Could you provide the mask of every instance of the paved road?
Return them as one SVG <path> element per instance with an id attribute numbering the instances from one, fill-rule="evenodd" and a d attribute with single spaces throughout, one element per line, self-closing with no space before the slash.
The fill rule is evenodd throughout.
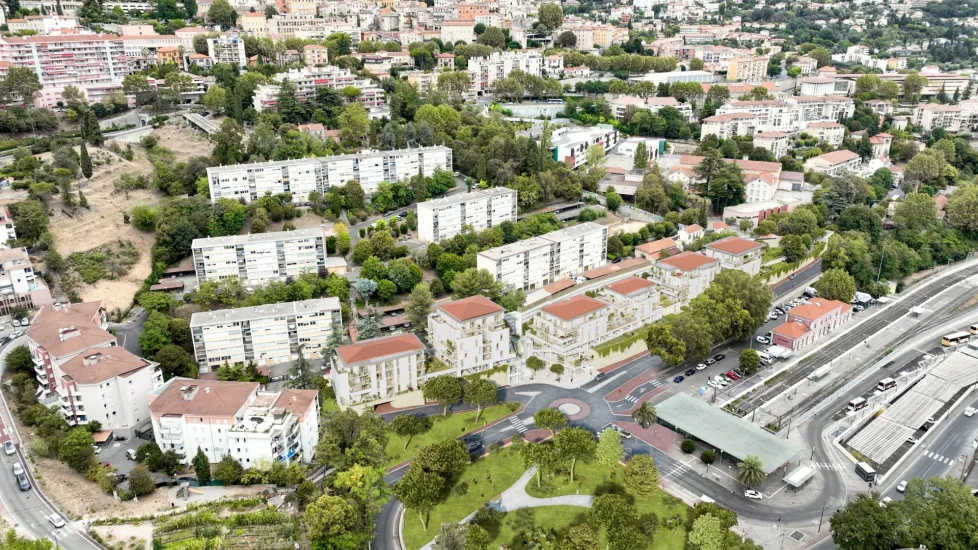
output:
<path id="1" fill-rule="evenodd" d="M 35 539 L 46 538 L 56 542 L 57 546 L 72 550 L 104 549 L 87 536 L 82 528 L 71 523 L 60 529 L 55 528 L 47 518 L 58 512 L 47 498 L 41 493 L 33 476 L 26 466 L 25 454 L 21 447 L 19 435 L 15 433 L 10 421 L 10 412 L 5 400 L 0 397 L 0 433 L 8 434 L 17 445 L 17 454 L 9 456 L 4 454 L 2 458 L 4 472 L 0 472 L 0 502 L 4 519 Z M 28 492 L 20 490 L 12 473 L 13 462 L 21 463 L 30 477 L 31 488 Z M 0 353 L 0 375 L 5 362 L 5 356 L 10 350 L 19 345 L 26 345 L 26 337 L 10 342 Z M 6 439 L 6 434 L 0 439 Z"/>
<path id="2" fill-rule="evenodd" d="M 124 323 L 109 323 L 109 328 L 114 330 L 120 345 L 130 352 L 142 358 L 142 351 L 138 341 L 143 329 L 143 325 L 148 315 L 147 311 L 141 310 L 131 319 Z"/>

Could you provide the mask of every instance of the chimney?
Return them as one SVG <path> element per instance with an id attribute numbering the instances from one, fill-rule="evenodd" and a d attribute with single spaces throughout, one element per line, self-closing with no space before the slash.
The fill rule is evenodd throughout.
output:
<path id="1" fill-rule="evenodd" d="M 211 390 L 209 387 L 205 387 L 204 391 L 206 391 L 204 392 L 208 394 L 212 391 Z"/>
<path id="2" fill-rule="evenodd" d="M 198 385 L 191 385 L 186 387 L 181 387 L 180 391 L 181 391 L 183 399 L 186 401 L 190 401 L 194 399 L 198 391 Z"/>
<path id="3" fill-rule="evenodd" d="M 102 353 L 94 353 L 83 358 L 83 365 L 87 367 L 95 365 L 101 361 L 102 357 Z"/>
<path id="4" fill-rule="evenodd" d="M 59 341 L 63 342 L 72 338 L 80 336 L 80 331 L 74 326 L 70 326 L 70 327 L 59 329 Z"/>

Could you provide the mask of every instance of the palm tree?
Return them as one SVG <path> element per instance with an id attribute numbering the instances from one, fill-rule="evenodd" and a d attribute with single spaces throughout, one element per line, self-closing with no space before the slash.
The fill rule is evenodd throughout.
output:
<path id="1" fill-rule="evenodd" d="M 657 414 L 655 408 L 647 402 L 643 402 L 632 414 L 632 419 L 646 429 L 657 420 Z"/>
<path id="2" fill-rule="evenodd" d="M 738 463 L 737 470 L 737 479 L 748 488 L 752 488 L 761 485 L 765 480 L 767 475 L 764 471 L 762 459 L 755 455 L 748 455 L 742 462 Z"/>

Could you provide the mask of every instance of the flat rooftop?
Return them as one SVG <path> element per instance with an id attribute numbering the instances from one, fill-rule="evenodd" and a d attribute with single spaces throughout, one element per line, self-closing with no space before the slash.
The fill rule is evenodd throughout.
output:
<path id="1" fill-rule="evenodd" d="M 301 301 L 272 304 L 257 306 L 193 313 L 191 320 L 190 327 L 203 326 L 220 323 L 247 321 L 264 318 L 292 315 L 301 315 L 325 311 L 339 311 L 341 307 L 338 298 L 332 297 L 321 298 Z"/>
<path id="2" fill-rule="evenodd" d="M 539 248 L 552 246 L 552 242 L 541 237 L 532 237 L 532 238 L 519 241 L 506 245 L 479 252 L 479 256 L 487 258 L 491 260 L 500 260 L 516 254 Z"/>
<path id="3" fill-rule="evenodd" d="M 359 153 L 340 155 L 332 155 L 320 157 L 285 160 L 211 167 L 207 169 L 208 177 L 221 173 L 258 168 L 287 166 L 292 165 L 304 165 L 312 163 L 320 163 L 324 164 L 339 161 L 368 158 L 379 156 L 394 156 L 412 153 L 441 150 L 451 152 L 450 148 L 443 146 L 438 145 L 434 146 L 389 150 L 385 151 L 377 150 L 365 150 Z"/>
<path id="4" fill-rule="evenodd" d="M 478 200 L 486 200 L 496 195 L 512 194 L 516 195 L 516 191 L 503 187 L 480 190 L 476 190 L 469 193 L 461 193 L 450 196 L 442 197 L 418 203 L 417 208 L 422 208 L 429 209 L 470 202 Z"/>
<path id="5" fill-rule="evenodd" d="M 761 458 L 766 473 L 770 474 L 793 458 L 802 450 L 795 442 L 780 438 L 761 428 L 755 426 L 701 400 L 685 394 L 677 394 L 655 406 L 659 419 L 741 461 L 748 455 L 755 455 Z"/>
<path id="6" fill-rule="evenodd" d="M 592 222 L 587 222 L 547 233 L 540 237 L 554 242 L 558 242 L 566 239 L 570 239 L 593 233 L 598 233 L 606 230 L 605 226 Z"/>
<path id="7" fill-rule="evenodd" d="M 192 243 L 192 249 L 201 248 L 206 248 L 222 246 L 233 246 L 241 244 L 272 242 L 321 237 L 325 238 L 329 234 L 323 227 L 314 227 L 287 231 L 240 235 L 235 235 L 216 237 L 194 239 Z"/>

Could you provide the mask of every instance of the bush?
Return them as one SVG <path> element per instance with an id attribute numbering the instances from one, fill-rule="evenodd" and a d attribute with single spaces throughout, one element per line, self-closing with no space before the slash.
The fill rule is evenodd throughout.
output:
<path id="1" fill-rule="evenodd" d="M 705 464 L 713 464 L 715 461 L 715 455 L 714 451 L 710 450 L 705 450 L 701 455 L 701 461 Z"/>
<path id="2" fill-rule="evenodd" d="M 689 454 L 693 453 L 695 450 L 695 443 L 691 440 L 687 439 L 682 442 L 681 447 L 682 452 Z"/>

